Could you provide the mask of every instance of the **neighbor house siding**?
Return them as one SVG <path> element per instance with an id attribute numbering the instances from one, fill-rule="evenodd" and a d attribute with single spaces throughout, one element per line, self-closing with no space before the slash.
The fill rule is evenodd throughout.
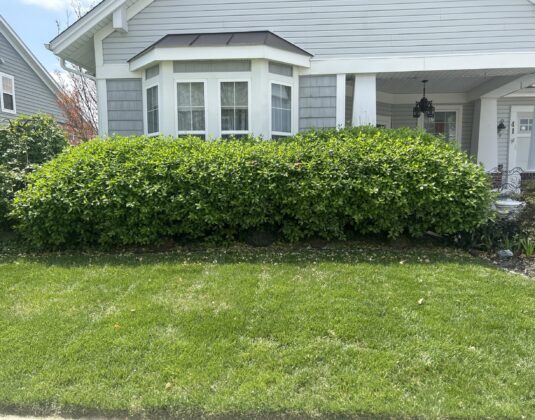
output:
<path id="1" fill-rule="evenodd" d="M 142 83 L 141 79 L 116 79 L 112 80 L 107 80 L 108 133 L 111 135 L 115 134 L 122 135 L 141 135 L 144 133 L 143 122 L 143 104 Z"/>
<path id="2" fill-rule="evenodd" d="M 513 106 L 535 106 L 535 98 L 525 98 L 519 97 L 517 98 L 504 98 L 498 99 L 498 112 L 496 124 L 496 127 L 503 118 L 506 128 L 498 139 L 498 164 L 503 164 L 505 169 L 510 169 L 509 158 L 510 131 L 511 125 L 511 111 Z"/>
<path id="3" fill-rule="evenodd" d="M 299 90 L 299 129 L 304 130 L 312 128 L 332 128 L 336 127 L 336 88 L 337 78 L 332 74 L 327 76 L 306 76 L 300 77 Z"/>
<path id="4" fill-rule="evenodd" d="M 115 32 L 104 39 L 104 63 L 123 63 L 167 34 L 270 30 L 318 57 L 363 56 L 380 56 L 457 53 L 470 52 L 525 51 L 527 46 L 535 44 L 535 7 L 526 0 L 374 0 L 236 0 L 229 2 L 218 0 L 204 0 L 200 2 L 168 0 L 156 0 L 130 20 L 128 33 Z"/>
<path id="5" fill-rule="evenodd" d="M 18 115 L 24 114 L 29 115 L 37 113 L 44 113 L 52 115 L 58 119 L 64 119 L 57 103 L 57 97 L 51 90 L 20 55 L 4 36 L 0 32 L 0 57 L 5 61 L 0 66 L 0 72 L 13 76 L 15 81 L 15 97 L 16 115 L 9 113 L 3 113 L 0 108 L 0 119 L 10 119 Z"/>

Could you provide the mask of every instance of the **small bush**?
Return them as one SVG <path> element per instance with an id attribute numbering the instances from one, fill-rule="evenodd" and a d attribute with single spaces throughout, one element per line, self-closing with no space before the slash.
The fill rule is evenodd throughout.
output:
<path id="1" fill-rule="evenodd" d="M 524 202 L 525 206 L 519 216 L 519 224 L 523 233 L 530 236 L 535 237 L 535 180 L 524 183 L 522 187 L 522 192 L 520 200 Z"/>
<path id="2" fill-rule="evenodd" d="M 39 114 L 32 116 L 19 116 L 0 128 L 0 227 L 8 226 L 7 215 L 10 210 L 14 194 L 24 187 L 26 175 L 31 172 L 39 165 L 49 160 L 63 150 L 67 145 L 65 134 L 61 128 L 53 118 L 46 115 Z"/>
<path id="3" fill-rule="evenodd" d="M 184 239 L 233 238 L 252 230 L 276 232 L 284 238 L 293 241 L 308 237 L 343 239 L 349 230 L 360 234 L 383 233 L 395 238 L 402 233 L 417 237 L 430 229 L 442 235 L 472 229 L 486 221 L 493 196 L 484 170 L 470 161 L 468 157 L 443 141 L 425 133 L 408 130 L 382 130 L 371 127 L 303 133 L 289 140 L 265 141 L 257 139 L 206 142 L 196 138 L 115 138 L 107 140 L 95 140 L 65 152 L 30 176 L 28 188 L 17 194 L 13 214 L 23 235 L 34 244 L 40 246 L 57 246 L 83 244 L 114 246 L 151 244 L 167 238 Z"/>

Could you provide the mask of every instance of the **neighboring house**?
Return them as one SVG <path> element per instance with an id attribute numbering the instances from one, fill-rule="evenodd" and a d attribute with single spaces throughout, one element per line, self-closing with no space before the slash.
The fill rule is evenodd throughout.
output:
<path id="1" fill-rule="evenodd" d="M 267 138 L 292 134 L 309 128 L 351 125 L 381 125 L 391 127 L 421 127 L 457 142 L 490 170 L 501 164 L 508 167 L 535 165 L 535 146 L 530 148 L 535 96 L 535 0 L 310 0 L 206 0 L 199 2 L 188 0 L 105 0 L 49 43 L 49 48 L 62 59 L 82 67 L 97 79 L 101 134 L 152 134 L 180 135 L 190 133 L 209 138 L 250 133 Z M 428 80 L 427 96 L 435 105 L 434 119 L 413 116 L 415 103 L 422 98 L 422 80 Z"/>
<path id="2" fill-rule="evenodd" d="M 58 119 L 62 120 L 62 115 L 57 102 L 57 95 L 59 88 L 52 77 L 3 18 L 1 15 L 0 18 L 0 124 L 21 114 L 30 115 L 37 113 L 44 113 L 52 115 Z"/>

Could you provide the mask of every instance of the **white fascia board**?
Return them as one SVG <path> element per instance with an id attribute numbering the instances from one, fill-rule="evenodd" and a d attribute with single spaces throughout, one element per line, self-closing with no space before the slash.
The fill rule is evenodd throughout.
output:
<path id="1" fill-rule="evenodd" d="M 306 68 L 310 67 L 310 58 L 305 56 L 263 45 L 259 46 L 234 46 L 212 47 L 198 47 L 156 48 L 131 61 L 130 66 L 130 71 L 138 71 L 159 62 L 168 61 L 220 60 L 236 60 L 265 59 L 284 63 Z"/>
<path id="2" fill-rule="evenodd" d="M 57 94 L 60 89 L 60 87 L 50 74 L 41 63 L 7 22 L 0 14 L 0 31 L 6 38 L 11 45 L 37 75 L 54 94 Z"/>
<path id="3" fill-rule="evenodd" d="M 503 52 L 439 55 L 419 56 L 362 57 L 332 58 L 312 58 L 310 68 L 305 70 L 303 74 L 315 75 L 322 74 L 332 74 L 334 68 L 339 73 L 357 74 L 362 73 L 376 73 L 430 71 L 493 69 L 520 68 L 535 68 L 535 51 L 527 52 Z"/>
<path id="4" fill-rule="evenodd" d="M 126 0 L 108 0 L 108 2 L 101 5 L 97 5 L 87 16 L 83 17 L 62 33 L 49 44 L 49 49 L 57 55 L 63 51 L 105 18 L 111 15 L 118 9 L 126 4 Z"/>

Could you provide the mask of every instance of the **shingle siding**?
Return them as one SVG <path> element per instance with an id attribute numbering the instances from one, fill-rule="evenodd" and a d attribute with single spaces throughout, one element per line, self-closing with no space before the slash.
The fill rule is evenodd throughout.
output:
<path id="1" fill-rule="evenodd" d="M 57 103 L 57 97 L 36 73 L 4 36 L 0 32 L 0 57 L 4 59 L 4 63 L 0 65 L 0 72 L 13 76 L 15 80 L 15 98 L 17 115 L 26 114 L 44 113 L 52 115 L 58 119 L 63 120 L 62 114 Z M 3 113 L 0 108 L 0 120 L 13 119 L 16 115 L 9 113 Z"/>
<path id="2" fill-rule="evenodd" d="M 337 79 L 335 75 L 329 75 L 325 76 L 306 76 L 300 77 L 299 88 L 299 129 L 304 130 L 314 128 L 332 128 L 336 127 L 336 87 Z"/>
<path id="3" fill-rule="evenodd" d="M 143 102 L 142 83 L 141 79 L 116 79 L 112 80 L 107 80 L 108 131 L 110 135 L 116 134 L 121 135 L 141 135 L 144 133 L 143 120 Z"/>
<path id="4" fill-rule="evenodd" d="M 130 20 L 128 34 L 116 32 L 104 39 L 104 59 L 106 63 L 122 63 L 131 58 L 167 34 L 270 30 L 318 57 L 361 56 L 379 56 L 456 53 L 468 52 L 525 51 L 527 46 L 535 44 L 535 7 L 526 0 L 318 0 L 206 0 L 199 2 L 168 0 L 156 0 Z"/>

